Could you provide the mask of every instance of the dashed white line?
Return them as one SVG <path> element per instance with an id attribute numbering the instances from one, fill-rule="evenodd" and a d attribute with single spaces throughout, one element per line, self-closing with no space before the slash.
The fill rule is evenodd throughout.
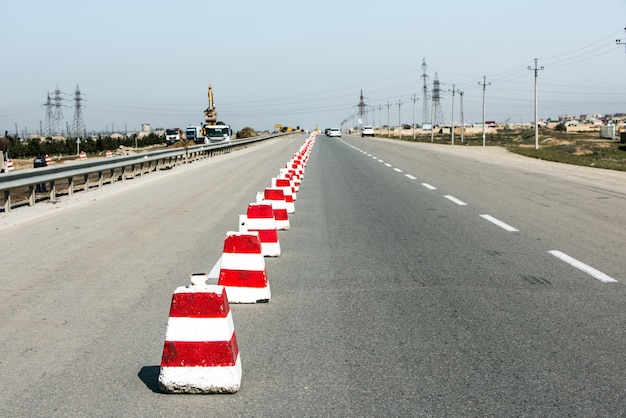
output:
<path id="1" fill-rule="evenodd" d="M 464 206 L 468 204 L 455 197 L 450 195 L 444 195 L 444 197 L 455 203 L 460 206 Z"/>
<path id="2" fill-rule="evenodd" d="M 594 278 L 602 282 L 606 283 L 617 282 L 617 280 L 594 268 L 560 251 L 556 250 L 552 250 L 547 252 L 549 253 L 570 265 L 588 274 Z"/>
<path id="3" fill-rule="evenodd" d="M 422 183 L 423 186 L 431 190 L 437 190 L 437 188 L 436 187 L 431 185 L 427 183 Z"/>
<path id="4" fill-rule="evenodd" d="M 495 218 L 490 215 L 486 214 L 481 214 L 480 217 L 498 226 L 507 231 L 512 232 L 519 232 L 519 230 Z"/>
<path id="5" fill-rule="evenodd" d="M 394 172 L 395 171 L 399 173 L 403 172 L 404 171 L 399 168 L 394 168 Z"/>
<path id="6" fill-rule="evenodd" d="M 392 167 L 392 164 L 388 163 L 383 164 L 388 167 Z"/>
<path id="7" fill-rule="evenodd" d="M 406 177 L 412 180 L 416 180 L 417 178 L 412 175 L 408 174 L 405 174 Z"/>

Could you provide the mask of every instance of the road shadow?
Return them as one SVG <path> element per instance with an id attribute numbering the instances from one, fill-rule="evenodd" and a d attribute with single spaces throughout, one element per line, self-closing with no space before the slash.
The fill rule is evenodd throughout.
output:
<path id="1" fill-rule="evenodd" d="M 160 366 L 145 366 L 140 369 L 138 376 L 148 389 L 155 393 L 161 393 L 158 383 L 158 378 L 160 370 Z"/>

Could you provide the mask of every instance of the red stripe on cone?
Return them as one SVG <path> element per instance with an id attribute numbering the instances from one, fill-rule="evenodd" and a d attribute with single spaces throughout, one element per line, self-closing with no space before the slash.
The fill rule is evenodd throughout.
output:
<path id="1" fill-rule="evenodd" d="M 228 366 L 234 366 L 239 353 L 235 333 L 233 332 L 232 337 L 230 341 L 209 341 L 195 342 L 165 341 L 162 358 L 161 367 L 205 367 Z"/>

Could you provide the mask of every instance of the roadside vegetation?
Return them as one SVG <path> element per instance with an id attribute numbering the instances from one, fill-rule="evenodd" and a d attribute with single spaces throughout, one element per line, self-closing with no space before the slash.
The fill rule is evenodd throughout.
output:
<path id="1" fill-rule="evenodd" d="M 626 143 L 622 143 L 618 140 L 601 139 L 598 132 L 567 132 L 557 127 L 557 129 L 540 129 L 539 142 L 539 149 L 535 149 L 535 138 L 533 129 L 518 130 L 506 129 L 499 129 L 494 133 L 486 134 L 485 146 L 502 146 L 515 153 L 533 158 L 569 164 L 623 171 L 626 171 Z M 465 134 L 462 143 L 459 129 L 455 134 L 455 145 L 462 146 L 483 146 L 482 135 L 469 135 Z M 438 133 L 433 134 L 433 142 L 441 144 L 451 144 L 451 133 Z M 417 134 L 415 141 L 422 142 L 431 142 L 431 134 Z M 400 140 L 414 141 L 412 134 L 400 136 Z M 388 135 L 383 134 L 378 136 L 385 137 Z"/>

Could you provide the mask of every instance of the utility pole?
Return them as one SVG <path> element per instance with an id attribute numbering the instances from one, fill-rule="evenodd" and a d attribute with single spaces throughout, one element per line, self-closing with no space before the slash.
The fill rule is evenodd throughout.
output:
<path id="1" fill-rule="evenodd" d="M 399 125 L 398 123 L 399 129 L 399 139 L 401 136 L 402 131 L 401 116 L 401 109 L 402 101 L 400 100 L 399 99 L 397 103 L 398 105 L 398 117 Z"/>
<path id="2" fill-rule="evenodd" d="M 435 142 L 434 141 L 434 116 L 435 102 L 433 101 L 431 101 L 431 110 L 430 114 L 431 120 L 430 118 L 431 132 L 431 143 Z"/>
<path id="3" fill-rule="evenodd" d="M 416 94 L 414 94 L 413 97 L 412 102 L 413 100 L 413 122 L 412 126 L 413 132 L 413 140 L 417 139 L 416 138 L 416 130 L 415 126 L 416 124 L 415 120 L 416 114 L 415 116 L 416 108 L 416 101 L 418 100 L 416 96 Z"/>
<path id="4" fill-rule="evenodd" d="M 454 104 L 455 88 L 455 84 L 453 84 L 452 93 L 452 102 L 451 129 L 451 145 L 454 145 L 454 137 L 455 133 L 454 124 Z"/>
<path id="5" fill-rule="evenodd" d="M 539 149 L 538 140 L 538 71 L 544 69 L 544 66 L 538 67 L 538 59 L 534 57 L 534 68 L 528 65 L 528 70 L 534 70 L 534 77 L 535 83 L 534 81 L 535 99 L 535 111 L 534 109 L 535 114 L 534 116 L 535 120 L 534 125 L 535 123 L 535 149 Z"/>
<path id="6" fill-rule="evenodd" d="M 386 107 L 387 105 L 387 129 L 388 137 L 390 137 L 390 114 L 389 110 L 390 106 L 390 102 L 388 100 Z"/>
<path id="7" fill-rule="evenodd" d="M 460 107 L 461 127 L 461 143 L 465 142 L 464 141 L 464 119 L 463 100 L 463 96 L 464 92 L 460 90 L 459 89 L 460 103 Z"/>
<path id="8" fill-rule="evenodd" d="M 491 85 L 491 82 L 487 83 L 486 80 L 486 76 L 483 76 L 483 82 L 478 82 L 478 85 L 482 85 L 483 89 L 483 96 L 482 117 L 482 131 L 483 147 L 486 146 L 486 142 L 485 119 L 485 100 L 486 86 Z"/>

